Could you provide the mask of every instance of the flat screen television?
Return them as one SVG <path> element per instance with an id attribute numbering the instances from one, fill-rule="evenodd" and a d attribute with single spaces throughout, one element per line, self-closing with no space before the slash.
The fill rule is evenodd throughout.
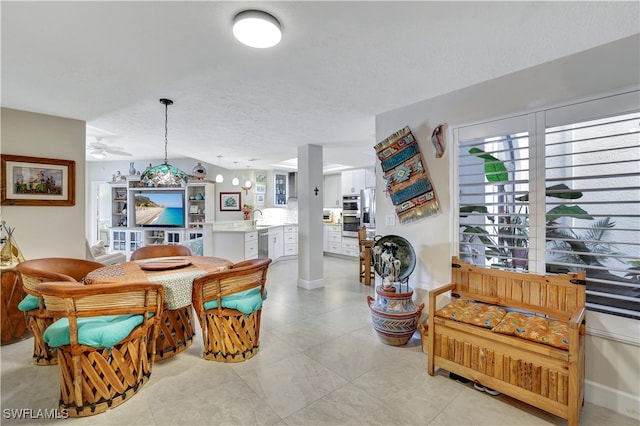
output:
<path id="1" fill-rule="evenodd" d="M 135 193 L 135 226 L 142 227 L 185 227 L 185 196 L 184 191 L 174 191 L 140 190 Z"/>

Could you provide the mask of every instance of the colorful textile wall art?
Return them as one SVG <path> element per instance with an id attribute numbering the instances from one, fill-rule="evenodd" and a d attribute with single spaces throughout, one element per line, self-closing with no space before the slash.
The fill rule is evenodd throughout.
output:
<path id="1" fill-rule="evenodd" d="M 408 223 L 435 213 L 439 210 L 438 201 L 424 165 L 418 144 L 409 127 L 407 126 L 374 146 L 378 159 L 380 160 L 387 192 L 390 196 L 400 223 Z"/>

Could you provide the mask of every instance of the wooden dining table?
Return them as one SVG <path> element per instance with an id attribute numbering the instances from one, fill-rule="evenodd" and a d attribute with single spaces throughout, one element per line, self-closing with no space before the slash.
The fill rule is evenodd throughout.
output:
<path id="1" fill-rule="evenodd" d="M 156 360 L 162 360 L 173 356 L 187 349 L 192 344 L 195 333 L 192 303 L 192 295 L 193 281 L 198 278 L 209 273 L 230 268 L 233 263 L 226 259 L 217 257 L 197 256 L 178 256 L 138 260 L 105 266 L 90 272 L 84 279 L 85 284 L 152 282 L 162 284 L 165 290 L 165 307 L 161 321 L 159 335 L 156 341 Z"/>

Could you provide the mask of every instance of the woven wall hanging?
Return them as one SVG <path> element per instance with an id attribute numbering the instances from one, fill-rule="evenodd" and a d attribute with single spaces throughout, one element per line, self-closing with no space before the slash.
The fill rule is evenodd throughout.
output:
<path id="1" fill-rule="evenodd" d="M 374 146 L 376 153 L 381 163 L 386 190 L 390 197 L 394 206 L 400 223 L 406 223 L 414 221 L 435 213 L 439 210 L 438 202 L 432 185 L 423 162 L 418 144 L 408 125 Z"/>

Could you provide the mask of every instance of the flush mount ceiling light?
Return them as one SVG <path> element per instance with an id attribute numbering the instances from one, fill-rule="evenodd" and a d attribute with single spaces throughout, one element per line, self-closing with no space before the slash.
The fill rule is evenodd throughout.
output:
<path id="1" fill-rule="evenodd" d="M 281 39 L 281 29 L 279 21 L 271 15 L 265 12 L 257 10 L 247 10 L 239 13 L 234 17 L 233 32 L 234 36 L 242 43 L 248 46 L 256 48 L 269 48 L 278 44 Z"/>
<path id="2" fill-rule="evenodd" d="M 188 175 L 183 171 L 169 164 L 168 165 L 167 152 L 167 147 L 168 141 L 167 137 L 168 129 L 168 106 L 173 104 L 173 101 L 169 99 L 160 99 L 160 103 L 165 104 L 165 127 L 164 148 L 165 152 L 164 163 L 147 169 L 144 172 L 141 177 L 141 181 L 145 186 L 152 187 L 185 187 L 188 181 Z"/>

